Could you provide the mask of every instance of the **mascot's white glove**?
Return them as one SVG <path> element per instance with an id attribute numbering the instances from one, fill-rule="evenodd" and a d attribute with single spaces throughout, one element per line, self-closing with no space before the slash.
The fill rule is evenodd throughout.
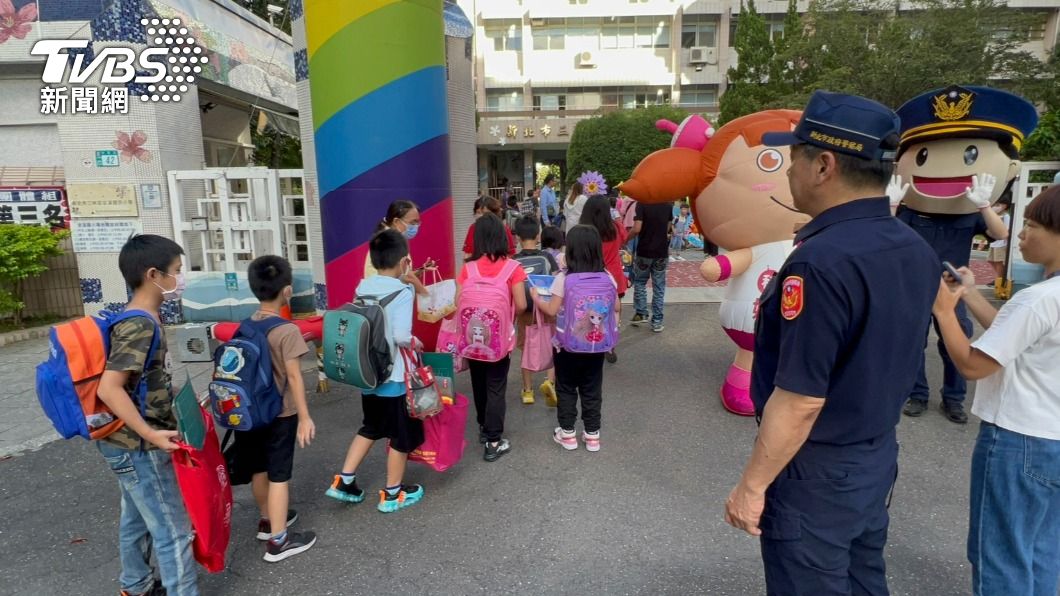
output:
<path id="1" fill-rule="evenodd" d="M 891 208 L 896 208 L 900 203 L 910 186 L 910 183 L 902 184 L 902 177 L 899 175 L 893 175 L 886 189 L 886 193 L 889 198 Z"/>
<path id="2" fill-rule="evenodd" d="M 973 177 L 973 184 L 971 188 L 966 187 L 966 196 L 977 208 L 982 209 L 990 206 L 993 193 L 996 183 L 996 177 L 990 174 L 981 174 Z"/>

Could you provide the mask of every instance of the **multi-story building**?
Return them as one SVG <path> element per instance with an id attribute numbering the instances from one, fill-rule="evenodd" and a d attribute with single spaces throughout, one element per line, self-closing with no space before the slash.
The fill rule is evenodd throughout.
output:
<path id="1" fill-rule="evenodd" d="M 565 164 L 566 147 L 577 122 L 603 110 L 636 108 L 665 103 L 698 113 L 717 114 L 719 97 L 725 91 L 727 71 L 737 58 L 732 46 L 740 5 L 740 0 L 459 0 L 462 7 L 475 21 L 475 90 L 478 118 L 479 187 L 498 194 L 505 181 L 518 191 L 533 183 L 537 164 Z M 1010 8 L 1035 12 L 1039 23 L 1031 32 L 1030 50 L 1044 57 L 1056 43 L 1060 6 L 1058 0 L 1009 0 Z M 759 0 L 755 5 L 767 22 L 771 35 L 782 34 L 787 0 Z M 807 10 L 808 0 L 799 0 L 799 10 Z"/>

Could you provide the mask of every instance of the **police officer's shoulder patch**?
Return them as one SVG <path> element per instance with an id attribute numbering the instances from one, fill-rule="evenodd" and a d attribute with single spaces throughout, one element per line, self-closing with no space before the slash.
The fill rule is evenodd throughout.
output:
<path id="1" fill-rule="evenodd" d="M 804 304 L 804 279 L 800 276 L 791 275 L 786 277 L 782 284 L 782 291 L 780 303 L 781 313 L 784 319 L 789 320 L 793 320 L 799 316 L 803 310 Z"/>

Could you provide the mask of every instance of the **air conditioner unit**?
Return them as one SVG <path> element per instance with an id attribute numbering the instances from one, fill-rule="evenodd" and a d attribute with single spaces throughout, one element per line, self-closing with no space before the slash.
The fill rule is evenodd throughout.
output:
<path id="1" fill-rule="evenodd" d="M 576 54 L 576 67 L 587 68 L 596 67 L 596 62 L 594 54 L 590 51 L 583 51 Z"/>
<path id="2" fill-rule="evenodd" d="M 713 47 L 698 46 L 696 47 L 692 47 L 690 53 L 690 59 L 689 63 L 693 65 L 702 64 L 718 64 L 717 49 Z"/>
<path id="3" fill-rule="evenodd" d="M 176 329 L 177 358 L 181 362 L 209 362 L 213 360 L 213 352 L 220 343 L 209 336 L 207 325 L 186 325 Z"/>

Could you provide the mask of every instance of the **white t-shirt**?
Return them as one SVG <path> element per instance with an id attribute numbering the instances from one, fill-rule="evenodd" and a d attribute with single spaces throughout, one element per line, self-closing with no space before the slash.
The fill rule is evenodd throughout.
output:
<path id="1" fill-rule="evenodd" d="M 1054 277 L 1016 293 L 1010 301 L 1002 307 L 991 326 L 972 346 L 999 362 L 1004 368 L 977 382 L 972 413 L 987 421 L 1014 432 L 1045 439 L 1060 440 L 1060 277 Z"/>
<path id="2" fill-rule="evenodd" d="M 758 303 L 762 293 L 769 282 L 782 266 L 795 247 L 791 239 L 752 246 L 752 261 L 747 271 L 742 274 L 734 276 L 729 280 L 719 314 L 723 328 L 750 333 L 754 332 Z"/>
<path id="3" fill-rule="evenodd" d="M 1005 248 L 1007 245 L 1007 240 L 997 240 L 990 243 L 990 248 Z M 1004 213 L 1001 218 L 1006 229 L 1008 229 L 1010 225 L 1011 218 L 1008 213 Z"/>
<path id="4" fill-rule="evenodd" d="M 563 207 L 565 215 L 565 232 L 569 232 L 571 228 L 578 224 L 581 218 L 582 212 L 588 199 L 587 195 L 581 194 L 576 197 L 573 205 L 568 201 L 565 200 Z"/>

